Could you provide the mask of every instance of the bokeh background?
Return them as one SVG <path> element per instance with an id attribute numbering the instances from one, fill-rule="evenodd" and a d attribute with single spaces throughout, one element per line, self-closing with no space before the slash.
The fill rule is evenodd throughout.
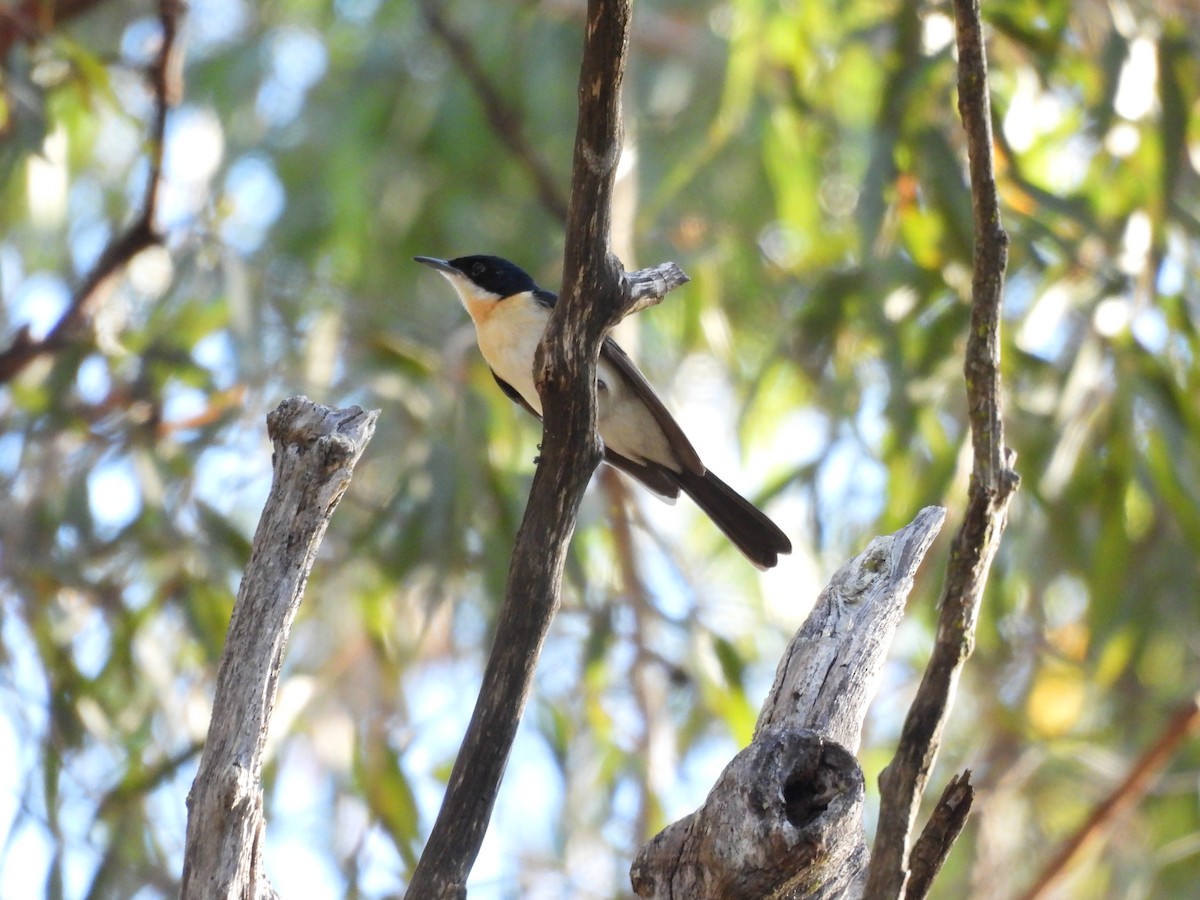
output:
<path id="1" fill-rule="evenodd" d="M 558 286 L 583 12 L 580 0 L 419 3 L 372 0 L 191 0 L 183 55 L 186 93 L 168 119 L 158 220 L 166 242 L 136 256 L 87 332 L 0 387 L 0 897 L 155 897 L 177 894 L 186 811 L 226 625 L 271 471 L 263 415 L 289 394 L 383 409 L 377 433 L 331 526 L 288 648 L 266 769 L 269 875 L 284 897 L 394 897 L 418 856 L 473 701 L 536 451 L 538 427 L 496 391 L 450 288 L 410 257 L 495 252 Z M 948 534 L 964 507 L 967 465 L 961 358 L 968 314 L 971 230 L 948 4 L 915 0 L 644 2 L 635 8 L 616 241 L 628 269 L 673 258 L 693 279 L 621 334 L 714 469 L 769 510 L 796 543 L 796 553 L 767 576 L 754 571 L 686 501 L 669 508 L 609 475 L 596 478 L 572 546 L 564 595 L 471 891 L 472 897 L 622 897 L 635 848 L 666 823 L 693 809 L 749 733 L 780 654 L 828 575 L 872 535 L 900 527 L 927 503 L 949 507 Z M 1200 16 L 1192 4 L 1145 0 L 986 0 L 1000 190 L 1012 243 L 1003 333 L 1006 424 L 1022 478 L 931 792 L 968 765 L 980 789 L 975 812 L 934 891 L 938 897 L 1015 897 L 1200 687 L 1200 264 Z M 149 0 L 44 0 L 0 8 L 0 347 L 23 326 L 45 335 L 105 246 L 142 208 L 155 102 L 145 75 L 161 42 L 157 10 Z M 1192 739 L 1116 829 L 1086 852 L 1061 895 L 1082 898 L 1184 897 L 1200 882 L 1200 749 Z M 940 540 L 918 582 L 869 722 L 862 755 L 871 803 L 928 650 L 947 539 Z"/>

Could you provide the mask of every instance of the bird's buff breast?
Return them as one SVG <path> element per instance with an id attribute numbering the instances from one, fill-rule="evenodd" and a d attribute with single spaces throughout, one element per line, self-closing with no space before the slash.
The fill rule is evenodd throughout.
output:
<path id="1" fill-rule="evenodd" d="M 474 301 L 466 305 L 475 325 L 478 345 L 485 360 L 496 375 L 518 391 L 525 400 L 540 414 L 542 406 L 533 381 L 532 370 L 534 356 L 548 317 L 547 312 L 531 302 L 525 303 L 486 301 Z"/>

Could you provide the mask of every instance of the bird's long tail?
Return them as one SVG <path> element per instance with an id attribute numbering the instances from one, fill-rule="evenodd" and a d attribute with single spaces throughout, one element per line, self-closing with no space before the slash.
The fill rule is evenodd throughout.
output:
<path id="1" fill-rule="evenodd" d="M 779 555 L 790 553 L 792 549 L 790 540 L 772 520 L 721 480 L 709 470 L 702 476 L 690 472 L 672 473 L 680 486 L 744 555 L 756 566 L 763 570 L 777 565 Z"/>

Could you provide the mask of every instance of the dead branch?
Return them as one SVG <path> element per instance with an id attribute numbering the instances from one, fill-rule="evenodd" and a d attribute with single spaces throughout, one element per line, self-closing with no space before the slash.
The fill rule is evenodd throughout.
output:
<path id="1" fill-rule="evenodd" d="M 188 798 L 188 819 L 181 893 L 183 900 L 238 897 L 259 900 L 276 896 L 267 879 L 262 860 L 265 826 L 261 780 L 264 749 L 286 642 L 318 548 L 332 514 L 348 486 L 356 463 L 372 436 L 378 411 L 365 412 L 357 407 L 330 409 L 298 396 L 285 401 L 266 418 L 274 447 L 272 488 L 254 537 L 251 557 L 239 589 L 219 667 L 211 723 L 199 768 Z"/>
<path id="2" fill-rule="evenodd" d="M 944 510 L 932 507 L 922 510 L 911 524 L 892 535 L 875 537 L 864 551 L 837 571 L 787 648 L 763 706 L 752 743 L 732 760 L 699 810 L 667 827 L 640 851 L 630 872 L 637 896 L 657 900 L 686 897 L 696 900 L 791 900 L 857 896 L 865 879 L 868 856 L 862 820 L 863 778 L 854 756 L 864 719 L 917 570 L 944 521 Z"/>

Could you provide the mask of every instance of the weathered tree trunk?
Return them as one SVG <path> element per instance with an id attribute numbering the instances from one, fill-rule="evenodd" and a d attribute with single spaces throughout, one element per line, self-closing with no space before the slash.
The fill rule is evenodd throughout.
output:
<path id="1" fill-rule="evenodd" d="M 834 575 L 785 653 L 759 717 L 753 741 L 727 766 L 701 808 L 665 829 L 641 850 L 630 872 L 638 897 L 740 900 L 861 897 L 869 859 L 862 818 L 864 781 L 853 754 L 858 749 L 864 720 L 916 572 L 944 520 L 944 510 L 930 506 L 894 535 L 877 537 Z"/>
<path id="2" fill-rule="evenodd" d="M 199 769 L 188 798 L 188 820 L 181 894 L 184 899 L 237 897 L 255 900 L 277 896 L 266 878 L 262 858 L 264 829 L 261 777 L 263 755 L 284 648 L 322 537 L 336 507 L 349 484 L 354 467 L 372 436 L 378 411 L 365 412 L 357 407 L 341 410 L 328 408 L 299 397 L 286 400 L 267 417 L 268 431 L 274 443 L 272 487 L 255 534 L 251 557 L 238 592 L 220 664 L 209 732 Z"/>

